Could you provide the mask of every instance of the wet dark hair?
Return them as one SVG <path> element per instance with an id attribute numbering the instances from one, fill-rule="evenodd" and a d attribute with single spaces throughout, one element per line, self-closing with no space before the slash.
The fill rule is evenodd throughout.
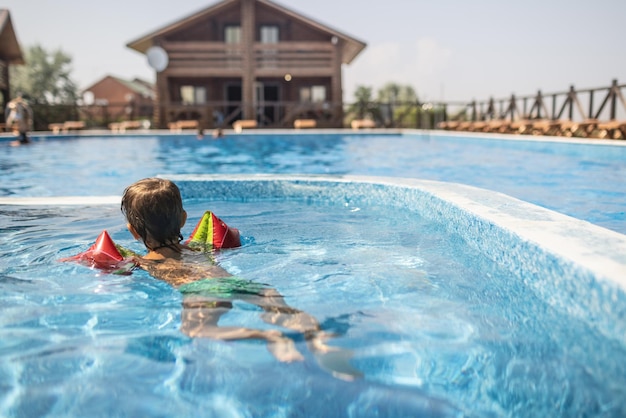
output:
<path id="1" fill-rule="evenodd" d="M 158 178 L 145 178 L 127 187 L 124 191 L 121 203 L 121 210 L 127 221 L 141 237 L 145 246 L 150 250 L 166 247 L 179 251 L 176 244 L 183 240 L 180 230 L 184 214 L 181 195 L 178 187 L 170 180 Z"/>

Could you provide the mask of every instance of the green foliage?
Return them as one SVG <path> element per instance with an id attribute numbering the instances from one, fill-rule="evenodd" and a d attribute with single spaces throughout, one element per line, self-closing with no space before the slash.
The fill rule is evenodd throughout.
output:
<path id="1" fill-rule="evenodd" d="M 403 128 L 418 128 L 431 129 L 435 127 L 437 123 L 445 118 L 446 109 L 440 104 L 420 103 L 415 89 L 411 86 L 389 82 L 377 91 L 377 99 L 373 99 L 372 87 L 358 86 L 354 93 L 355 101 L 348 108 L 347 120 L 369 118 L 375 120 L 379 126 Z"/>
<path id="2" fill-rule="evenodd" d="M 409 85 L 401 85 L 393 82 L 389 82 L 378 91 L 378 100 L 380 103 L 381 112 L 385 126 L 410 127 L 415 125 L 418 114 L 418 98 L 414 88 Z"/>
<path id="3" fill-rule="evenodd" d="M 401 85 L 396 83 L 390 82 L 378 90 L 376 101 L 373 96 L 373 88 L 365 86 L 358 86 L 354 93 L 355 101 L 348 108 L 348 113 L 347 117 L 348 121 L 352 119 L 361 119 L 368 118 L 376 121 L 383 126 L 399 126 L 414 127 L 417 123 L 419 105 L 417 95 L 414 88 L 408 85 Z"/>
<path id="4" fill-rule="evenodd" d="M 10 75 L 13 93 L 21 92 L 31 103 L 44 104 L 75 104 L 78 97 L 77 86 L 70 76 L 72 58 L 60 50 L 49 52 L 39 45 L 35 45 L 26 49 L 25 54 L 26 65 L 20 66 L 10 66 Z"/>
<path id="5" fill-rule="evenodd" d="M 355 102 L 348 107 L 348 120 L 370 118 L 368 119 L 376 120 L 380 119 L 380 110 L 378 104 L 373 99 L 372 88 L 365 86 L 357 86 L 354 94 L 355 98 Z"/>

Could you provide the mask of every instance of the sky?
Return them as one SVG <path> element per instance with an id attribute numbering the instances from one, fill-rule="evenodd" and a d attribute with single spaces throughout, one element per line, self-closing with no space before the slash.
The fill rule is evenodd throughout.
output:
<path id="1" fill-rule="evenodd" d="M 535 94 L 539 90 L 546 94 L 567 91 L 571 85 L 578 89 L 605 87 L 614 79 L 626 84 L 626 23 L 626 0 L 428 0 L 279 0 L 279 4 L 366 43 L 367 47 L 350 65 L 344 66 L 344 101 L 352 101 L 357 86 L 371 87 L 375 93 L 388 82 L 412 86 L 422 101 L 464 101 L 494 99 Z M 9 9 L 18 41 L 24 49 L 37 44 L 49 51 L 61 50 L 72 58 L 72 77 L 83 90 L 108 75 L 129 79 L 137 77 L 154 82 L 155 74 L 148 64 L 145 56 L 127 47 L 128 43 L 215 4 L 216 0 L 106 0 L 2 0 L 0 7 Z"/>

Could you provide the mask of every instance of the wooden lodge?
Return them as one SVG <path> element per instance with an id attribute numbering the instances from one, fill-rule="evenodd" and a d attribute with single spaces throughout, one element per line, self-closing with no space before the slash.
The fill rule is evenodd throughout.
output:
<path id="1" fill-rule="evenodd" d="M 176 122 L 197 120 L 201 128 L 229 127 L 239 120 L 238 126 L 274 127 L 294 127 L 294 122 L 307 120 L 307 126 L 328 127 L 341 127 L 343 122 L 342 93 L 342 65 L 351 63 L 365 47 L 365 43 L 268 0 L 224 0 L 129 43 L 128 47 L 147 55 L 148 61 L 156 71 L 156 85 L 157 95 L 154 119 L 155 126 L 164 128 Z"/>

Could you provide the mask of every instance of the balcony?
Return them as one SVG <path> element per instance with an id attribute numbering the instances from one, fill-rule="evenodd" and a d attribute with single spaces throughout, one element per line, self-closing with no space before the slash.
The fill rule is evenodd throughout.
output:
<path id="1" fill-rule="evenodd" d="M 329 76 L 333 74 L 334 60 L 334 48 L 332 44 L 323 42 L 287 42 L 275 44 L 268 44 L 254 43 L 251 62 L 256 76 L 283 76 L 286 72 L 298 76 Z M 166 73 L 173 76 L 195 76 L 199 77 L 232 76 L 242 76 L 244 67 L 244 47 L 240 44 L 235 45 L 216 42 L 169 42 L 162 45 L 168 51 L 169 63 Z"/>

